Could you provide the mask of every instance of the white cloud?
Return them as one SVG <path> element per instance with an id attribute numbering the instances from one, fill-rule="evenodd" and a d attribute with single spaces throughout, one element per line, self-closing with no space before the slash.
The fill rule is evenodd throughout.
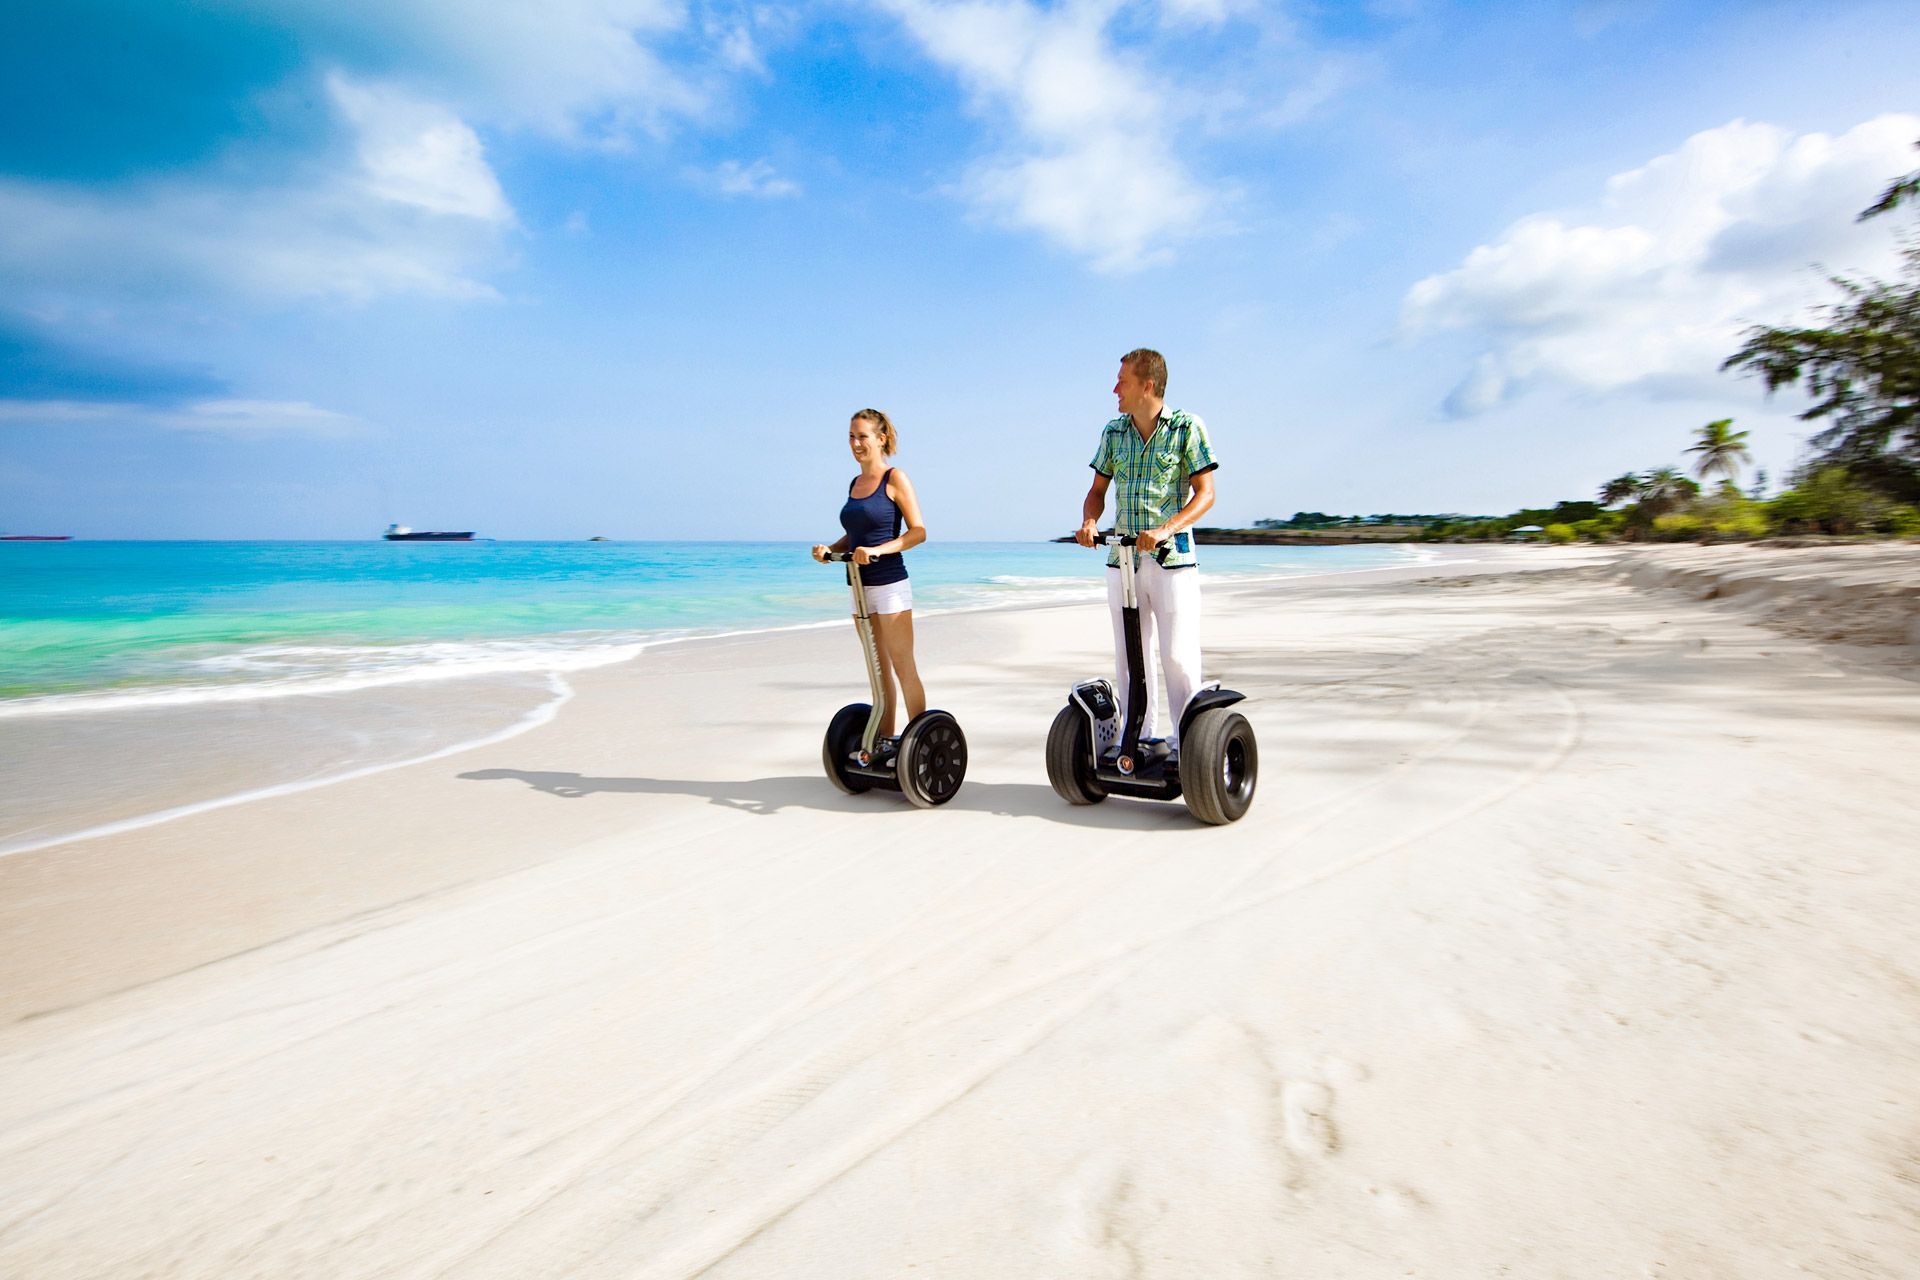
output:
<path id="1" fill-rule="evenodd" d="M 1261 124 L 1273 128 L 1285 128 L 1296 124 L 1312 115 L 1339 95 L 1350 88 L 1355 77 L 1354 64 L 1345 61 L 1327 60 L 1312 70 L 1302 82 L 1287 90 L 1279 102 L 1258 112 L 1257 118 Z"/>
<path id="2" fill-rule="evenodd" d="M 275 186 L 260 187 L 201 177 L 166 180 L 135 187 L 90 189 L 18 179 L 0 179 L 0 277 L 26 305 L 78 298 L 128 299 L 232 294 L 268 298 L 341 298 L 358 301 L 394 292 L 468 298 L 494 296 L 477 272 L 499 260 L 514 216 L 472 130 L 445 109 L 385 85 L 357 82 L 338 74 L 328 78 L 329 91 L 354 144 L 351 155 L 312 163 Z"/>
<path id="3" fill-rule="evenodd" d="M 497 296 L 485 277 L 505 259 L 517 219 L 485 152 L 482 135 L 529 131 L 583 145 L 625 149 L 637 134 L 663 135 L 675 121 L 710 117 L 731 79 L 761 69 L 762 45 L 790 36 L 796 21 L 785 7 L 706 0 L 545 0 L 539 5 L 498 5 L 485 0 L 213 0 L 285 31 L 319 63 L 320 98 L 332 111 L 348 147 L 278 160 L 257 143 L 198 171 L 93 187 L 0 175 L 0 306 L 53 312 L 161 299 L 192 304 L 224 296 L 367 299 L 397 293 L 476 299 Z M 782 179 L 765 178 L 755 194 L 783 194 Z M 296 82 L 274 92 L 282 96 L 306 87 Z M 384 67 L 378 78 L 353 68 Z"/>
<path id="4" fill-rule="evenodd" d="M 1108 271 L 1134 269 L 1164 257 L 1174 244 L 1200 231 L 1222 198 L 1196 178 L 1174 153 L 1181 104 L 1163 88 L 1168 79 L 1112 44 L 1105 28 L 1120 6 L 1110 2 L 1075 3 L 1049 9 L 1025 0 L 878 0 L 882 7 L 898 17 L 931 57 L 955 74 L 978 112 L 1009 132 L 1008 144 L 965 174 L 959 190 L 985 214 L 1009 225 L 1035 230 Z M 1226 6 L 1188 5 L 1190 9 L 1217 9 L 1224 17 Z"/>
<path id="5" fill-rule="evenodd" d="M 363 180 L 369 195 L 433 213 L 502 224 L 513 219 L 499 182 L 485 160 L 480 140 L 472 129 L 441 105 L 417 99 L 386 85 L 358 83 L 335 71 L 327 77 L 327 87 L 336 105 L 356 131 Z"/>
<path id="6" fill-rule="evenodd" d="M 1224 22 L 1236 11 L 1245 7 L 1239 0 L 1162 0 L 1159 6 L 1164 21 L 1172 25 L 1190 24 L 1210 27 L 1219 25 Z"/>
<path id="7" fill-rule="evenodd" d="M 1456 269 L 1418 281 L 1403 299 L 1402 333 L 1414 340 L 1445 330 L 1476 335 L 1483 348 L 1447 403 L 1457 413 L 1481 412 L 1539 382 L 1605 392 L 1636 385 L 1668 392 L 1725 393 L 1728 383 L 1717 367 L 1737 346 L 1741 331 L 1756 323 L 1780 323 L 1833 296 L 1824 271 L 1884 274 L 1894 269 L 1898 247 L 1887 224 L 1853 221 L 1893 175 L 1908 168 L 1920 117 L 1884 114 L 1841 135 L 1793 134 L 1772 125 L 1738 121 L 1693 135 L 1678 150 L 1611 179 L 1597 207 L 1582 217 L 1540 213 L 1516 221 L 1495 242 L 1475 248 Z"/>
<path id="8" fill-rule="evenodd" d="M 237 399 L 208 399 L 169 408 L 136 403 L 57 400 L 0 400 L 0 423 L 45 427 L 64 425 L 116 425 L 227 435 L 292 434 L 337 435 L 359 430 L 362 424 L 354 417 L 298 401 L 292 402 Z"/>
<path id="9" fill-rule="evenodd" d="M 697 181 L 723 195 L 762 198 L 780 198 L 798 195 L 801 191 L 799 184 L 778 174 L 770 163 L 763 159 L 746 164 L 730 159 L 722 162 L 710 171 L 695 171 L 693 175 Z"/>
<path id="10" fill-rule="evenodd" d="M 486 0 L 227 0 L 257 17 L 263 12 L 301 36 L 318 57 L 355 64 L 370 49 L 382 65 L 406 65 L 410 82 L 421 96 L 449 104 L 463 119 L 532 130 L 582 143 L 621 146 L 633 132 L 660 133 L 672 119 L 700 115 L 710 104 L 712 89 L 699 83 L 697 70 L 669 65 L 656 47 L 687 32 L 690 6 L 681 0 L 544 0 L 537 4 L 501 4 Z"/>
<path id="11" fill-rule="evenodd" d="M 285 25 L 316 58 L 368 73 L 370 68 L 406 67 L 406 82 L 419 96 L 444 103 L 462 119 L 492 129 L 534 132 L 580 145 L 625 150 L 637 135 L 663 137 L 680 123 L 709 121 L 726 109 L 730 87 L 743 74 L 765 74 L 765 51 L 794 36 L 806 7 L 749 0 L 541 0 L 537 3 L 499 3 L 495 0 L 214 0 Z"/>
<path id="12" fill-rule="evenodd" d="M 763 55 L 763 38 L 778 40 L 790 35 L 798 25 L 798 15 L 788 10 L 760 6 L 727 12 L 709 10 L 702 18 L 702 29 L 708 45 L 722 66 L 736 70 L 765 76 L 767 69 Z"/>

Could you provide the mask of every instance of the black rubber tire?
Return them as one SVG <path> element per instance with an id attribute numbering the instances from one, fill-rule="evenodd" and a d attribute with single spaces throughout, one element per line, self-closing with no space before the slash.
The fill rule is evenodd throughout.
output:
<path id="1" fill-rule="evenodd" d="M 928 808 L 946 804 L 957 794 L 964 780 L 968 759 L 966 739 L 956 719 L 945 711 L 929 710 L 910 722 L 901 736 L 898 755 L 897 776 L 902 792 L 915 807 Z"/>
<path id="2" fill-rule="evenodd" d="M 1090 731 L 1085 710 L 1070 701 L 1056 716 L 1049 730 L 1046 752 L 1046 763 L 1049 780 L 1055 792 L 1072 805 L 1087 805 L 1100 802 L 1107 797 L 1107 792 L 1094 775 Z"/>
<path id="3" fill-rule="evenodd" d="M 840 791 L 849 795 L 862 793 L 872 789 L 871 781 L 847 772 L 850 753 L 858 749 L 871 709 L 870 704 L 849 704 L 838 711 L 830 722 L 823 739 L 822 756 L 823 768 L 829 779 Z"/>
<path id="4" fill-rule="evenodd" d="M 1180 742 L 1180 778 L 1184 796 L 1191 813 L 1202 822 L 1218 826 L 1235 821 L 1246 813 L 1252 802 L 1257 783 L 1258 753 L 1253 730 L 1245 717 L 1225 707 L 1204 709 L 1193 717 Z"/>

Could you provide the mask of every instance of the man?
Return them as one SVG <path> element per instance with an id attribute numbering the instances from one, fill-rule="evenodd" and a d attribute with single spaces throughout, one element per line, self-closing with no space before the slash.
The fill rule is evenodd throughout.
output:
<path id="1" fill-rule="evenodd" d="M 1213 505 L 1215 461 L 1204 424 L 1197 416 L 1164 407 L 1168 370 L 1163 355 L 1143 347 L 1123 355 L 1114 389 L 1121 415 L 1106 424 L 1091 465 L 1096 474 L 1083 503 L 1083 520 L 1075 538 L 1082 546 L 1094 546 L 1109 487 L 1118 479 L 1114 526 L 1119 533 L 1137 535 L 1136 592 L 1141 622 L 1147 700 L 1141 732 L 1145 758 L 1177 755 L 1180 716 L 1200 679 L 1200 595 L 1197 560 L 1190 530 Z M 1116 681 L 1125 717 L 1128 692 L 1119 556 L 1127 550 L 1115 547 L 1109 557 L 1108 592 L 1116 646 Z M 1168 712 L 1164 743 L 1160 740 L 1155 704 L 1157 662 L 1164 670 Z"/>

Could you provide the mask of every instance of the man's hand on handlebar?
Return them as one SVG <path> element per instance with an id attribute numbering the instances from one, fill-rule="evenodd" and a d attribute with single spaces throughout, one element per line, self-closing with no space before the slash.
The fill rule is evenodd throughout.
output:
<path id="1" fill-rule="evenodd" d="M 1075 536 L 1076 543 L 1084 547 L 1093 547 L 1098 539 L 1097 521 L 1090 519 L 1084 521 Z"/>
<path id="2" fill-rule="evenodd" d="M 1169 535 L 1164 529 L 1156 528 L 1143 531 L 1136 535 L 1135 544 L 1139 551 L 1143 553 L 1152 553 L 1158 545 L 1167 540 Z"/>

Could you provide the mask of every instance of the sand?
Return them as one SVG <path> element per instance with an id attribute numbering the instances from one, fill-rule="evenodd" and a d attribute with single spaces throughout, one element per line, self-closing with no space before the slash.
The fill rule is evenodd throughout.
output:
<path id="1" fill-rule="evenodd" d="M 819 730 L 861 684 L 850 628 L 707 641 L 570 677 L 576 696 L 553 721 L 513 739 L 403 769 L 0 860 L 0 1276 L 225 1277 L 1910 1277 L 1920 1273 L 1920 859 L 1914 858 L 1920 688 L 1899 638 L 1843 647 L 1758 624 L 1738 603 L 1654 584 L 1646 556 L 1494 548 L 1421 569 L 1209 593 L 1207 674 L 1247 691 L 1265 765 L 1253 812 L 1233 827 L 1201 828 L 1179 807 L 1121 800 L 1069 809 L 1046 786 L 1040 748 L 1068 682 L 1107 665 L 1105 616 L 1088 606 L 925 617 L 919 636 L 931 692 L 963 720 L 974 751 L 968 785 L 946 810 L 836 793 L 818 772 Z"/>

